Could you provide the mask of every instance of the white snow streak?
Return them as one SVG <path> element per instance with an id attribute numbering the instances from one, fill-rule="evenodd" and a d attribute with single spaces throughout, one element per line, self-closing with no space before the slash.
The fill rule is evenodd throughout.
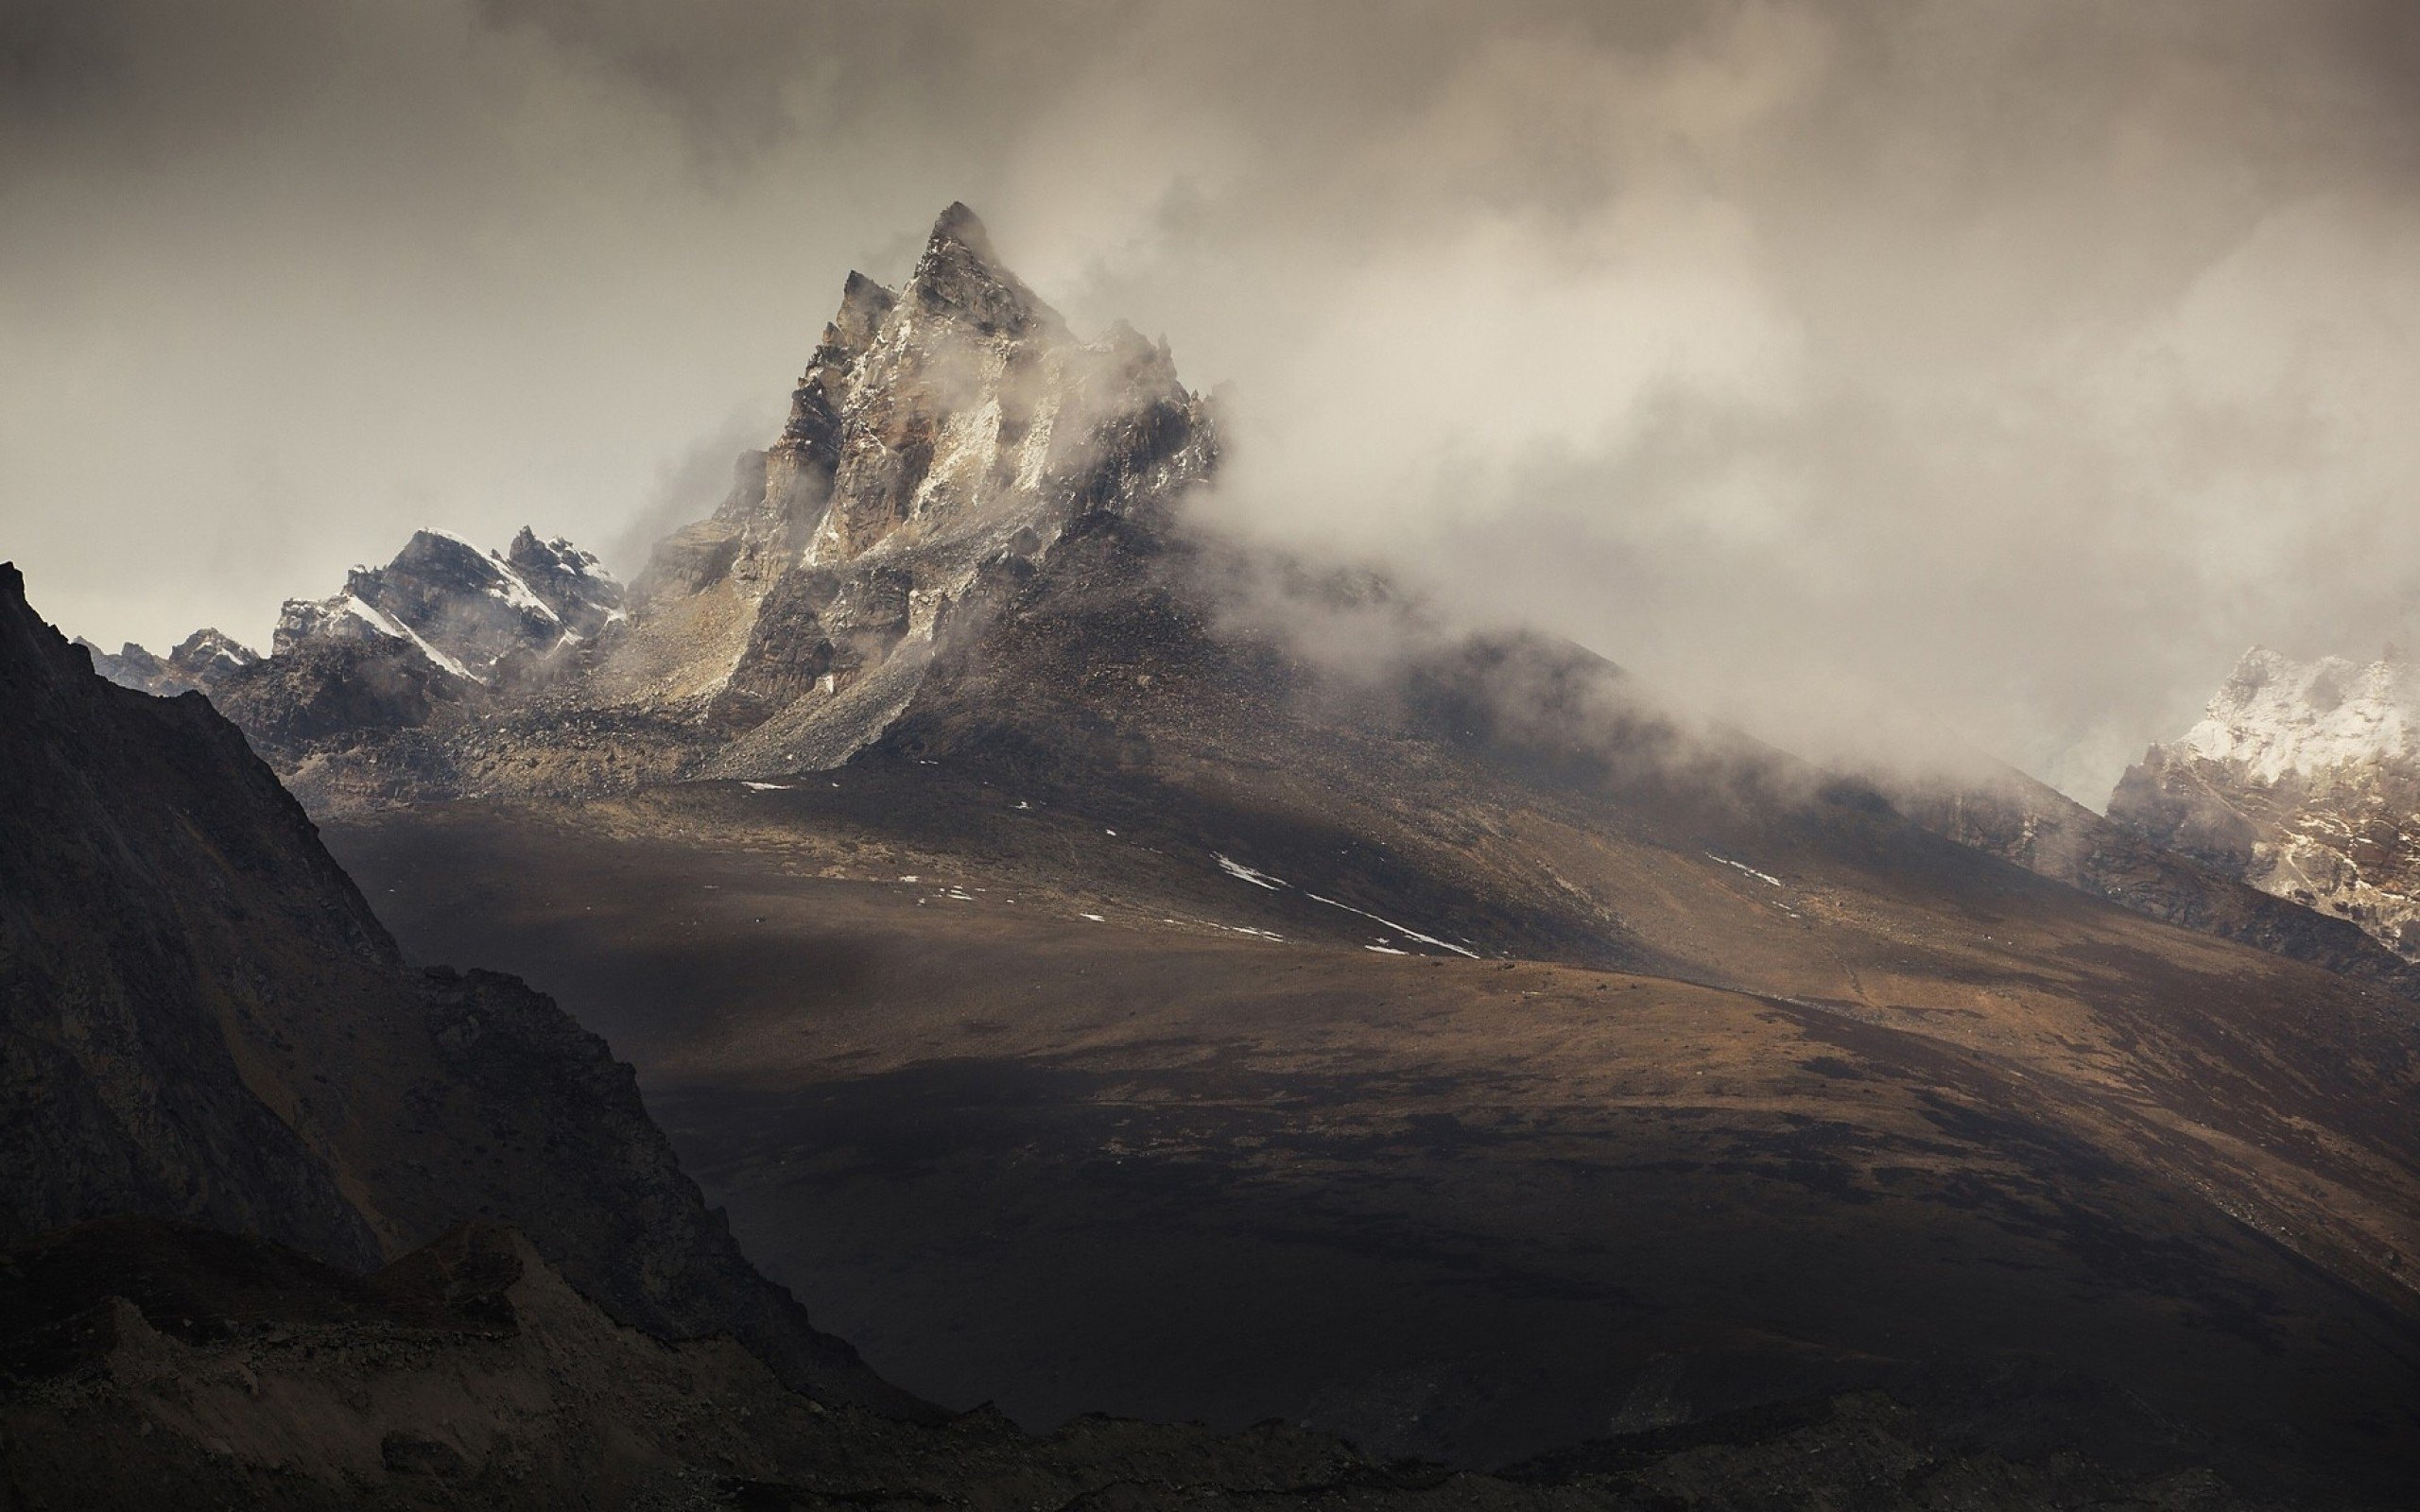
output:
<path id="1" fill-rule="evenodd" d="M 501 586 L 491 586 L 487 592 L 502 599 L 512 607 L 537 615 L 548 621 L 560 624 L 561 620 L 555 610 L 542 599 L 512 568 L 494 553 L 490 551 L 485 558 L 489 566 L 496 572 L 501 580 Z"/>
<path id="2" fill-rule="evenodd" d="M 1214 852 L 1219 865 L 1229 875 L 1268 890 L 1280 890 L 1286 885 L 1284 882 L 1236 861 L 1223 853 Z"/>
<path id="3" fill-rule="evenodd" d="M 360 619 L 376 631 L 391 639 L 403 640 L 418 648 L 432 662 L 445 670 L 467 680 L 477 682 L 483 681 L 460 662 L 427 642 L 408 626 L 377 610 L 353 595 L 347 594 L 340 601 L 339 609 Z"/>
<path id="4" fill-rule="evenodd" d="M 1437 947 L 1472 959 L 1480 959 L 1477 952 L 1410 929 L 1376 915 L 1329 898 L 1305 892 L 1305 896 L 1312 901 L 1353 913 L 1379 923 L 1403 937 Z"/>
<path id="5" fill-rule="evenodd" d="M 1702 853 L 1714 861 L 1736 869 L 1777 888 L 1785 885 L 1780 879 L 1744 864 L 1708 850 Z"/>

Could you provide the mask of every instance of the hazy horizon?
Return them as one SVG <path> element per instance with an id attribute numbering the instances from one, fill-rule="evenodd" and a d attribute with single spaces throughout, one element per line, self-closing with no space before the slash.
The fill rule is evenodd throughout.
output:
<path id="1" fill-rule="evenodd" d="M 261 645 L 283 597 L 321 597 L 428 525 L 500 547 L 524 523 L 635 565 L 649 525 L 710 509 L 736 448 L 766 441 L 851 267 L 896 283 L 942 204 L 963 198 L 987 220 L 1005 261 L 1089 335 L 1119 317 L 1170 342 L 1189 386 L 1227 387 L 1229 464 L 1205 514 L 1289 545 L 1383 563 L 1471 619 L 1536 622 L 1775 740 L 1848 760 L 1920 723 L 2014 761 L 2095 805 L 2145 742 L 2180 733 L 2246 644 L 2369 659 L 2417 618 L 2420 393 L 2420 11 L 2391 3 L 1512 5 L 896 5 L 445 3 L 418 7 L 0 2 L 0 339 L 13 356 L 0 437 L 0 542 L 49 618 L 98 643 L 166 645 L 204 624 Z"/>

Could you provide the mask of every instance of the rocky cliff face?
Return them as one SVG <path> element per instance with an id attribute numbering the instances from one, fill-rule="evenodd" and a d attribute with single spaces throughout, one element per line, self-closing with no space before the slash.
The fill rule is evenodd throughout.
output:
<path id="1" fill-rule="evenodd" d="M 377 723 L 367 709 L 383 707 L 387 723 L 422 723 L 427 712 L 396 693 L 406 684 L 448 701 L 547 677 L 622 616 L 622 586 L 595 557 L 562 539 L 542 541 L 525 524 L 504 552 L 485 552 L 450 531 L 419 529 L 387 566 L 355 566 L 336 596 L 285 599 L 270 646 L 279 668 L 261 668 L 262 658 L 215 629 L 198 629 L 163 659 L 130 642 L 115 657 L 85 643 L 96 674 L 151 696 L 198 690 L 237 700 L 240 723 L 259 723 L 281 751 L 300 730 L 335 730 L 347 721 Z M 351 709 L 351 716 L 313 717 L 305 704 Z"/>
<path id="2" fill-rule="evenodd" d="M 2420 669 L 2397 657 L 2363 666 L 2335 657 L 2303 663 L 2257 647 L 2245 655 L 2198 723 L 2176 743 L 2154 746 L 2122 779 L 2109 803 L 2111 819 L 2225 875 L 2357 926 L 2406 960 L 2420 960 Z"/>
<path id="3" fill-rule="evenodd" d="M 287 600 L 274 630 L 271 655 L 264 659 L 214 628 L 197 631 L 164 659 L 130 642 L 114 656 L 81 641 L 96 672 L 119 685 L 163 696 L 197 690 L 207 694 L 289 779 L 335 753 L 358 752 L 371 766 L 398 731 L 415 730 L 559 679 L 579 667 L 606 629 L 623 617 L 623 588 L 593 555 L 561 538 L 543 541 L 525 526 L 504 552 L 484 551 L 449 532 L 417 531 L 387 566 L 353 570 L 343 591 L 323 600 Z M 394 775 L 414 791 L 425 782 L 408 762 Z"/>
<path id="4" fill-rule="evenodd" d="M 284 606 L 268 657 L 227 667 L 200 686 L 285 779 L 308 795 L 324 790 L 318 775 L 330 766 L 351 774 L 354 800 L 367 802 L 449 790 L 458 766 L 453 737 L 491 709 L 510 705 L 584 668 L 603 636 L 623 618 L 623 588 L 594 556 L 564 540 L 542 541 L 526 526 L 504 552 L 486 551 L 443 531 L 418 531 L 386 567 L 354 569 L 342 592 L 322 600 L 290 600 Z M 118 678 L 151 692 L 174 692 L 186 683 L 147 684 Z"/>
<path id="5" fill-rule="evenodd" d="M 858 1400 L 902 1402 L 748 1264 L 642 1108 L 631 1072 L 545 998 L 495 973 L 413 972 L 277 779 L 202 696 L 149 697 L 111 685 L 28 608 L 15 569 L 0 564 L 0 1237 L 23 1236 L 100 1214 L 147 1213 L 264 1235 L 342 1265 L 388 1259 L 468 1218 L 510 1223 L 619 1319 L 666 1335 L 732 1332 L 794 1383 Z"/>

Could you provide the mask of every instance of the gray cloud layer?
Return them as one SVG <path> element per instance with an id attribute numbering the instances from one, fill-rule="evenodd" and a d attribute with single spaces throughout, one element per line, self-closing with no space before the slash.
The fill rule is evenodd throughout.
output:
<path id="1" fill-rule="evenodd" d="M 1629 4 L 901 3 L 342 4 L 0 0 L 0 542 L 71 630 L 162 643 L 204 621 L 259 640 L 280 596 L 320 593 L 424 523 L 499 541 L 521 523 L 610 545 L 717 468 L 700 444 L 769 429 L 849 266 L 895 278 L 940 204 L 966 198 L 1023 274 L 1088 328 L 1120 314 L 1170 337 L 1190 383 L 1234 382 L 1235 468 L 1208 510 L 1302 543 L 1386 559 L 1471 615 L 1538 620 L 1788 741 L 1852 752 L 1909 710 L 2097 799 L 2141 742 L 2177 730 L 2246 642 L 2368 654 L 2420 606 L 2420 12 L 2398 0 Z"/>

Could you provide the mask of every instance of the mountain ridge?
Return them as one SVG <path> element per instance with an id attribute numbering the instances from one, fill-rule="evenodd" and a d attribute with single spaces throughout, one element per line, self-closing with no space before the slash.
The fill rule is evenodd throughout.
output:
<path id="1" fill-rule="evenodd" d="M 1098 515 L 1135 520 L 1150 537 L 1203 536 L 1199 522 L 1177 527 L 1179 501 L 1215 475 L 1219 450 L 1212 404 L 1183 387 L 1168 351 L 1120 324 L 1088 343 L 1002 263 L 974 212 L 955 203 L 937 219 L 914 268 L 897 291 L 852 271 L 768 447 L 741 454 L 720 504 L 661 541 L 627 593 L 598 592 L 583 621 L 512 625 L 510 593 L 458 578 L 448 599 L 469 632 L 441 634 L 411 564 L 448 539 L 424 532 L 356 592 L 288 605 L 280 655 L 213 672 L 207 688 L 315 813 L 326 816 L 459 797 L 548 799 L 624 793 L 665 781 L 771 778 L 838 766 L 938 717 L 927 679 L 995 632 L 1014 634 L 1011 606 L 1054 571 L 1047 559 Z M 2247 885 L 2242 863 L 2126 808 L 2107 821 L 2006 774 L 1889 782 L 1885 799 L 1937 833 L 2156 918 L 2420 996 L 2420 968 L 2349 934 L 2317 896 Z M 1220 564 L 1184 591 L 1286 686 L 1367 703 L 1369 674 L 1335 677 L 1267 627 L 1291 619 L 1325 628 L 1342 602 L 1308 582 L 1352 579 L 1276 565 L 1270 554 L 1206 538 L 1193 557 Z M 1403 614 L 1358 627 L 1364 638 L 1434 641 L 1438 631 Z M 507 554 L 465 552 L 469 566 L 520 563 L 542 545 L 526 528 Z M 1268 625 L 1241 605 L 1291 573 Z M 1061 700 L 1062 737 L 1085 740 L 1088 716 Z M 1401 689 L 1376 695 L 1374 718 L 1393 718 Z M 1402 645 L 1375 669 L 1380 680 L 1406 668 Z M 1100 668 L 1064 663 L 1055 675 L 1097 679 Z"/>

